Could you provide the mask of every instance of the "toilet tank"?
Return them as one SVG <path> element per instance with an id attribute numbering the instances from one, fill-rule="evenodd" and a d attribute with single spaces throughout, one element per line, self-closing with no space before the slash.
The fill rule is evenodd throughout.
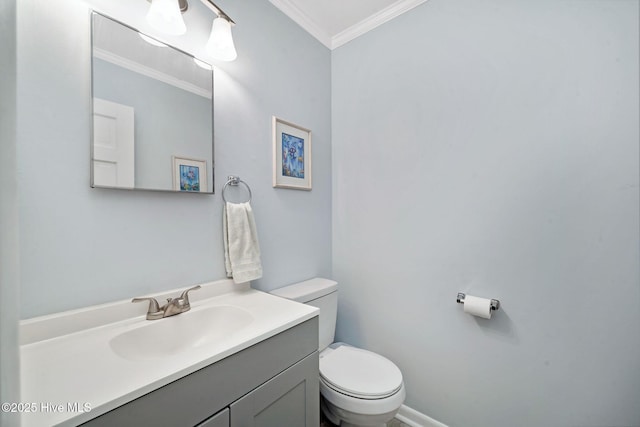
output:
<path id="1" fill-rule="evenodd" d="M 323 350 L 334 341 L 337 312 L 337 282 L 328 279 L 320 278 L 316 278 L 287 286 L 271 291 L 271 294 L 320 308 L 319 321 L 319 351 Z"/>

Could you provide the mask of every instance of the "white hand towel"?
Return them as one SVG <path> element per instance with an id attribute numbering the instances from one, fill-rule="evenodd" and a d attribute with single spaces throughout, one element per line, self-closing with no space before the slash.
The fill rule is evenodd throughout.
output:
<path id="1" fill-rule="evenodd" d="M 225 203 L 223 215 L 223 235 L 225 255 L 225 266 L 227 277 L 233 277 L 234 283 L 242 283 L 262 277 L 262 270 L 257 232 L 254 218 L 251 206 L 249 202 L 243 203 Z"/>

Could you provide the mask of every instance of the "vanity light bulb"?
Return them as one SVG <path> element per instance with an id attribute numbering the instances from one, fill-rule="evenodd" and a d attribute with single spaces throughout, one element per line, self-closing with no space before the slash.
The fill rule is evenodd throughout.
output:
<path id="1" fill-rule="evenodd" d="M 232 36 L 230 22 L 226 19 L 222 17 L 217 17 L 213 22 L 211 33 L 210 37 L 205 48 L 206 51 L 212 58 L 223 61 L 232 61 L 236 59 L 237 55 Z"/>
<path id="2" fill-rule="evenodd" d="M 152 3 L 146 17 L 147 22 L 155 29 L 163 33 L 173 35 L 183 35 L 186 31 L 186 27 L 179 6 L 178 0 L 152 0 Z"/>

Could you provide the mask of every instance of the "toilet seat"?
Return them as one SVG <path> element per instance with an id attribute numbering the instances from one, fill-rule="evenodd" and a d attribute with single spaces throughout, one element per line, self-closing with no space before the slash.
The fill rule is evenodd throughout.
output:
<path id="1" fill-rule="evenodd" d="M 321 380 L 328 387 L 339 393 L 355 398 L 369 400 L 383 399 L 392 396 L 398 392 L 403 385 L 402 374 L 398 367 L 389 360 L 382 356 L 372 352 L 343 344 L 343 345 L 332 346 L 321 354 L 319 370 Z"/>

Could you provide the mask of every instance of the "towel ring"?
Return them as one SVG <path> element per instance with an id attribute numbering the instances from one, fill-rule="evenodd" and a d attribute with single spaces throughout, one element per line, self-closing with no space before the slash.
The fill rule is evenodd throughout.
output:
<path id="1" fill-rule="evenodd" d="M 252 193 L 250 188 L 247 183 L 241 180 L 240 177 L 236 176 L 230 175 L 227 181 L 223 187 L 221 194 L 224 202 L 227 203 L 227 201 L 225 197 L 225 191 L 229 185 L 236 186 L 240 184 L 240 183 L 244 185 L 246 188 L 249 194 L 249 198 L 247 202 L 250 202 L 252 198 Z"/>

